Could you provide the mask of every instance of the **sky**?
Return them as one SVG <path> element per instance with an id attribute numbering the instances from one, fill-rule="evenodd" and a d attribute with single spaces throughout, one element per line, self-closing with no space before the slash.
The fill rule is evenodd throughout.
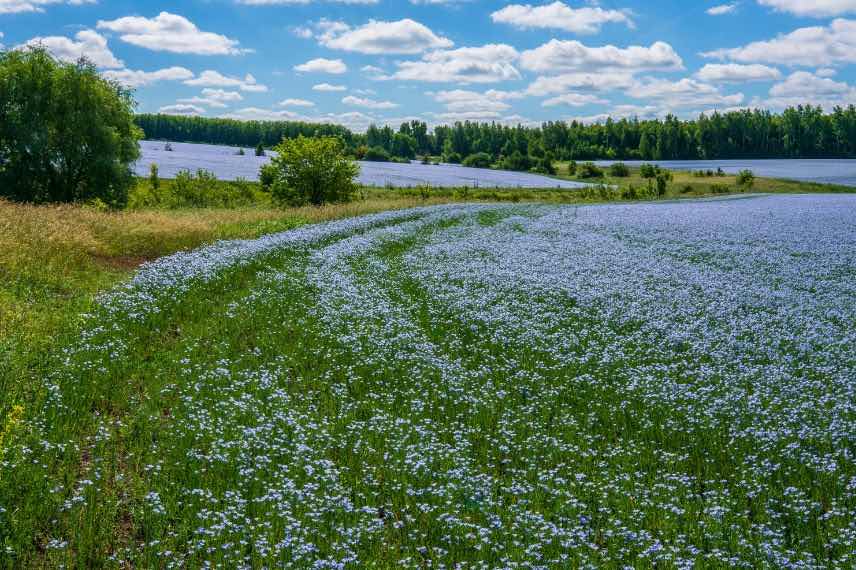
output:
<path id="1" fill-rule="evenodd" d="M 329 121 L 363 132 L 371 123 L 396 125 L 415 118 L 433 125 L 469 120 L 532 124 L 548 120 L 602 121 L 607 117 L 661 117 L 671 113 L 683 118 L 717 110 L 763 108 L 778 111 L 789 105 L 811 103 L 825 108 L 856 103 L 856 0 L 743 0 L 727 1 L 631 0 L 519 2 L 484 0 L 190 0 L 178 2 L 107 0 L 0 0 L 0 43 L 6 50 L 41 43 L 59 58 L 73 62 L 83 54 L 95 63 L 103 75 L 134 89 L 139 111 L 250 119 Z"/>

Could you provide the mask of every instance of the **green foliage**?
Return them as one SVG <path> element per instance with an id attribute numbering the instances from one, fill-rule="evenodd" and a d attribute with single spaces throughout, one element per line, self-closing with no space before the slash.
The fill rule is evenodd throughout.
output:
<path id="1" fill-rule="evenodd" d="M 159 169 L 157 163 L 152 163 L 150 166 L 149 182 L 153 191 L 159 190 L 160 186 Z"/>
<path id="2" fill-rule="evenodd" d="M 574 159 L 568 162 L 568 167 L 567 171 L 569 176 L 575 176 L 577 172 L 577 163 Z"/>
<path id="3" fill-rule="evenodd" d="M 581 165 L 577 170 L 577 174 L 578 178 L 585 179 L 602 178 L 604 175 L 604 171 L 598 167 L 594 163 L 588 162 Z"/>
<path id="4" fill-rule="evenodd" d="M 263 143 L 260 142 L 257 146 L 255 150 L 255 156 L 259 157 L 263 157 L 266 156 L 265 149 Z"/>
<path id="5" fill-rule="evenodd" d="M 273 158 L 271 163 L 274 180 L 271 189 L 274 199 L 281 203 L 297 206 L 308 204 L 316 205 L 351 201 L 357 189 L 355 179 L 359 172 L 359 166 L 346 155 L 341 140 L 331 137 L 306 138 L 301 136 L 295 139 L 286 139 L 276 148 L 277 156 Z"/>
<path id="6" fill-rule="evenodd" d="M 535 163 L 531 170 L 537 173 L 549 175 L 555 175 L 557 172 L 553 163 L 554 159 L 552 152 L 548 151 L 542 152 L 540 157 L 535 160 Z"/>
<path id="7" fill-rule="evenodd" d="M 744 189 L 750 189 L 754 186 L 755 178 L 755 174 L 750 170 L 746 169 L 739 172 L 737 178 L 737 184 Z"/>
<path id="8" fill-rule="evenodd" d="M 362 160 L 374 162 L 387 162 L 391 161 L 391 154 L 384 149 L 385 148 L 379 146 L 375 146 L 367 149 L 363 155 Z"/>
<path id="9" fill-rule="evenodd" d="M 610 176 L 615 177 L 620 177 L 622 178 L 630 176 L 630 170 L 624 163 L 618 162 L 619 163 L 614 163 L 610 166 L 609 171 Z"/>
<path id="10" fill-rule="evenodd" d="M 500 163 L 500 168 L 507 170 L 518 171 L 529 171 L 532 167 L 532 162 L 529 156 L 524 154 L 520 151 L 515 149 L 512 153 L 503 157 Z"/>
<path id="11" fill-rule="evenodd" d="M 241 156 L 245 156 L 246 153 L 245 152 L 243 148 L 239 148 L 239 149 L 236 154 L 236 155 Z"/>
<path id="12" fill-rule="evenodd" d="M 36 203 L 89 201 L 97 198 L 112 207 L 122 207 L 127 201 L 128 191 L 134 182 L 131 166 L 139 155 L 138 140 L 141 134 L 133 122 L 134 103 L 130 90 L 102 79 L 94 65 L 84 60 L 71 64 L 58 61 L 42 48 L 0 53 L 0 197 Z"/>
<path id="13" fill-rule="evenodd" d="M 643 178 L 652 179 L 656 177 L 660 170 L 658 166 L 650 164 L 644 164 L 640 166 L 640 174 Z"/>
<path id="14" fill-rule="evenodd" d="M 471 154 L 463 160 L 462 165 L 466 167 L 483 168 L 489 168 L 492 164 L 492 159 L 490 155 L 484 152 L 478 152 L 480 153 Z"/>
<path id="15" fill-rule="evenodd" d="M 148 184 L 140 182 L 131 192 L 128 205 L 132 209 L 152 208 L 161 209 L 206 208 L 234 208 L 250 206 L 269 200 L 259 190 L 259 185 L 240 179 L 233 181 L 219 181 L 214 174 L 200 169 L 195 174 L 188 171 L 179 172 L 173 180 L 157 180 L 156 186 L 150 175 Z"/>

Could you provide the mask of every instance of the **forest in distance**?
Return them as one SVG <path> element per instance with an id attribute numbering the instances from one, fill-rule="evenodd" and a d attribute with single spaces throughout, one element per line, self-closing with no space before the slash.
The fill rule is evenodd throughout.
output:
<path id="1" fill-rule="evenodd" d="M 460 122 L 431 128 L 423 121 L 404 122 L 399 128 L 371 125 L 365 133 L 356 133 L 341 125 L 285 121 L 255 121 L 156 114 L 138 114 L 134 120 L 149 139 L 250 147 L 260 144 L 271 148 L 285 138 L 303 136 L 336 136 L 343 140 L 348 150 L 358 158 L 396 157 L 410 160 L 422 156 L 438 156 L 448 162 L 460 162 L 469 156 L 483 154 L 493 163 L 512 155 L 534 161 L 548 153 L 555 160 L 617 159 L 622 160 L 683 160 L 773 158 L 856 158 L 856 106 L 838 107 L 828 114 L 819 106 L 806 105 L 789 108 L 778 114 L 765 110 L 743 110 L 720 113 L 703 114 L 693 120 L 682 120 L 672 115 L 659 119 L 642 120 L 625 118 L 590 124 L 579 122 L 550 121 L 537 126 L 512 126 L 495 123 Z"/>

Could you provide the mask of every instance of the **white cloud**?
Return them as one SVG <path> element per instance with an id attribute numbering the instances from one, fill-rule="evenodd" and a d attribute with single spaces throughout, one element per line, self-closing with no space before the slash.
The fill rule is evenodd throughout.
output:
<path id="1" fill-rule="evenodd" d="M 335 59 L 317 58 L 298 65 L 294 66 L 294 70 L 299 72 L 312 73 L 342 74 L 347 72 L 347 65 L 340 59 Z"/>
<path id="2" fill-rule="evenodd" d="M 624 69 L 637 71 L 650 70 L 679 70 L 683 68 L 683 63 L 680 57 L 668 43 L 658 41 L 648 47 L 640 46 L 632 46 L 621 48 L 611 45 L 599 47 L 589 47 L 575 40 L 566 41 L 553 39 L 535 49 L 524 51 L 520 57 L 521 65 L 526 69 L 538 72 L 585 71 Z"/>
<path id="3" fill-rule="evenodd" d="M 175 115 L 201 115 L 205 113 L 205 109 L 195 105 L 189 104 L 177 104 L 173 105 L 164 106 L 159 109 L 159 113 Z"/>
<path id="4" fill-rule="evenodd" d="M 486 83 L 520 79 L 521 75 L 514 65 L 519 53 L 512 47 L 504 44 L 489 44 L 481 47 L 467 47 L 450 50 L 434 51 L 424 55 L 421 61 L 406 61 L 397 63 L 398 70 L 390 76 L 379 77 L 379 79 L 392 79 L 433 82 Z"/>
<path id="5" fill-rule="evenodd" d="M 113 55 L 107 44 L 106 38 L 92 30 L 82 30 L 75 34 L 75 40 L 62 36 L 34 37 L 19 47 L 26 47 L 43 46 L 58 59 L 69 62 L 74 62 L 84 56 L 98 67 L 104 69 L 115 69 L 124 67 L 124 63 Z"/>
<path id="6" fill-rule="evenodd" d="M 856 20 L 836 19 L 827 27 L 819 26 L 800 28 L 790 33 L 782 35 L 770 40 L 753 42 L 742 47 L 716 50 L 702 53 L 704 57 L 748 63 L 768 63 L 792 66 L 796 65 L 809 66 L 826 66 L 838 63 L 856 63 Z"/>
<path id="7" fill-rule="evenodd" d="M 247 92 L 267 92 L 268 88 L 265 85 L 259 84 L 253 75 L 248 74 L 242 79 L 234 77 L 226 76 L 216 71 L 210 70 L 205 70 L 198 77 L 183 82 L 187 85 L 202 87 L 219 87 L 238 88 L 242 91 Z"/>
<path id="8" fill-rule="evenodd" d="M 312 87 L 313 91 L 328 92 L 338 92 L 345 91 L 348 89 L 342 85 L 334 85 L 327 83 L 320 83 L 322 84 L 317 84 Z"/>
<path id="9" fill-rule="evenodd" d="M 98 0 L 0 0 L 0 14 L 34 12 L 43 12 L 45 6 L 53 4 L 65 4 L 74 5 L 95 4 Z"/>
<path id="10" fill-rule="evenodd" d="M 243 96 L 237 92 L 227 91 L 220 89 L 213 89 L 207 88 L 202 90 L 202 95 L 186 99 L 179 99 L 178 103 L 202 105 L 217 108 L 227 108 L 229 103 L 237 102 L 243 100 Z"/>
<path id="11" fill-rule="evenodd" d="M 634 84 L 634 78 L 632 72 L 622 71 L 603 71 L 599 72 L 576 72 L 552 76 L 542 76 L 535 79 L 526 90 L 526 95 L 541 96 L 562 93 L 572 90 L 596 91 L 600 92 L 618 89 L 627 89 Z"/>
<path id="12" fill-rule="evenodd" d="M 723 15 L 730 14 L 735 12 L 739 6 L 739 4 L 735 2 L 736 3 L 731 3 L 718 5 L 710 8 L 706 10 L 707 15 L 718 16 Z"/>
<path id="13" fill-rule="evenodd" d="M 201 31 L 193 22 L 182 16 L 162 11 L 157 17 L 151 19 L 137 16 L 131 16 L 109 21 L 99 21 L 96 27 L 118 33 L 121 40 L 137 46 L 156 51 L 165 51 L 175 53 L 206 55 L 237 55 L 249 51 L 239 48 L 238 41 L 217 33 Z"/>
<path id="14" fill-rule="evenodd" d="M 431 94 L 435 101 L 444 105 L 447 111 L 456 113 L 471 112 L 483 113 L 488 112 L 498 112 L 508 110 L 512 106 L 505 101 L 522 98 L 522 94 L 515 92 L 489 90 L 483 93 L 473 91 L 456 89 L 457 90 L 441 91 Z"/>
<path id="15" fill-rule="evenodd" d="M 556 1 L 551 4 L 538 6 L 515 4 L 509 5 L 491 14 L 492 20 L 496 23 L 505 23 L 521 29 L 533 29 L 544 28 L 559 29 L 578 34 L 590 34 L 598 32 L 604 23 L 620 23 L 632 28 L 634 23 L 626 11 L 616 10 L 606 10 L 598 6 L 589 6 L 578 8 L 572 8 L 560 1 Z"/>
<path id="16" fill-rule="evenodd" d="M 654 99 L 662 107 L 669 110 L 699 106 L 732 106 L 741 104 L 745 96 L 741 93 L 728 95 L 723 93 L 715 86 L 692 79 L 686 78 L 676 81 L 662 79 L 648 78 L 636 84 L 627 94 L 636 99 Z"/>
<path id="17" fill-rule="evenodd" d="M 316 105 L 311 101 L 306 100 L 302 99 L 290 98 L 279 102 L 279 105 L 289 107 L 287 106 L 304 107 L 313 107 Z"/>
<path id="18" fill-rule="evenodd" d="M 321 44 L 329 48 L 366 54 L 418 54 L 430 49 L 440 49 L 452 47 L 454 42 L 444 37 L 439 36 L 424 25 L 409 18 L 396 21 L 382 21 L 372 20 L 361 26 L 353 28 L 341 22 L 321 21 L 317 26 L 322 30 L 317 36 Z"/>
<path id="19" fill-rule="evenodd" d="M 797 71 L 789 76 L 783 81 L 770 88 L 770 98 L 764 101 L 757 101 L 758 105 L 777 110 L 808 103 L 830 110 L 836 106 L 845 106 L 856 103 L 856 88 L 844 82 L 840 82 L 804 71 Z"/>
<path id="20" fill-rule="evenodd" d="M 837 16 L 849 13 L 856 13 L 856 0 L 758 0 L 759 5 L 770 7 L 778 11 L 791 13 L 798 16 L 806 16 L 819 18 Z"/>
<path id="21" fill-rule="evenodd" d="M 608 104 L 609 101 L 590 94 L 568 93 L 545 100 L 541 105 L 547 107 L 551 106 L 564 105 L 575 107 L 580 107 L 592 104 Z"/>
<path id="22" fill-rule="evenodd" d="M 703 81 L 718 83 L 735 83 L 757 81 L 771 81 L 781 78 L 781 72 L 775 68 L 759 64 L 753 64 L 747 65 L 730 63 L 732 64 L 707 64 L 696 73 L 696 77 Z"/>
<path id="23" fill-rule="evenodd" d="M 102 73 L 105 78 L 119 82 L 127 87 L 134 88 L 147 86 L 162 81 L 185 81 L 193 78 L 194 74 L 189 70 L 183 67 L 176 66 L 149 72 L 138 70 L 125 69 L 117 70 L 109 70 Z"/>
<path id="24" fill-rule="evenodd" d="M 256 6 L 285 5 L 304 5 L 311 4 L 313 0 L 236 0 L 237 4 Z M 377 4 L 380 0 L 326 0 L 326 2 L 353 5 L 372 5 Z"/>
<path id="25" fill-rule="evenodd" d="M 350 106 L 354 106 L 372 109 L 388 109 L 397 108 L 399 105 L 390 101 L 379 101 L 368 98 L 363 98 L 349 95 L 342 99 L 342 103 Z"/>

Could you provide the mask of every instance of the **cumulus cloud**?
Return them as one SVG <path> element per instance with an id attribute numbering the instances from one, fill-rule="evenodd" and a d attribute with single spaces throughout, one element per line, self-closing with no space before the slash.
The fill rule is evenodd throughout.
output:
<path id="1" fill-rule="evenodd" d="M 824 76 L 804 71 L 797 71 L 788 76 L 785 80 L 771 87 L 768 99 L 755 101 L 757 105 L 777 110 L 802 104 L 808 101 L 829 111 L 836 106 L 845 106 L 856 103 L 856 88 L 848 83 L 836 81 Z"/>
<path id="2" fill-rule="evenodd" d="M 547 72 L 609 70 L 621 69 L 638 71 L 649 70 L 683 70 L 683 60 L 668 43 L 658 41 L 649 46 L 632 46 L 621 48 L 611 45 L 599 47 L 589 47 L 576 40 L 561 40 L 553 39 L 547 43 L 531 50 L 524 51 L 520 57 L 522 68 L 537 72 Z"/>
<path id="3" fill-rule="evenodd" d="M 98 0 L 0 0 L 0 14 L 34 12 L 44 12 L 44 8 L 49 5 L 56 4 L 81 5 L 88 4 L 95 4 Z"/>
<path id="4" fill-rule="evenodd" d="M 753 42 L 741 47 L 720 49 L 702 53 L 704 57 L 748 63 L 767 63 L 784 65 L 823 66 L 838 63 L 856 63 L 856 20 L 836 19 L 827 26 L 817 26 L 801 28 L 769 40 Z"/>
<path id="5" fill-rule="evenodd" d="M 536 29 L 541 28 L 558 29 L 579 34 L 590 34 L 597 33 L 605 23 L 620 23 L 632 28 L 633 22 L 627 11 L 615 10 L 607 10 L 597 6 L 589 6 L 578 8 L 572 8 L 559 0 L 550 4 L 535 6 L 528 4 L 512 4 L 492 13 L 491 18 L 493 22 L 508 24 L 521 29 Z"/>
<path id="6" fill-rule="evenodd" d="M 125 69 L 117 70 L 109 70 L 102 73 L 105 78 L 115 81 L 131 88 L 137 88 L 146 86 L 163 81 L 185 81 L 193 78 L 194 74 L 189 70 L 183 67 L 176 66 L 149 72 L 138 70 Z"/>
<path id="7" fill-rule="evenodd" d="M 669 110 L 674 109 L 701 106 L 732 106 L 741 104 L 744 99 L 743 93 L 729 94 L 722 93 L 718 87 L 689 78 L 685 78 L 677 81 L 654 78 L 647 78 L 639 82 L 627 93 L 635 99 L 655 99 L 660 106 Z"/>
<path id="8" fill-rule="evenodd" d="M 776 80 L 781 78 L 781 72 L 775 68 L 760 64 L 751 64 L 747 65 L 730 63 L 732 64 L 707 64 L 696 73 L 696 77 L 703 81 L 718 83 L 736 83 L 756 81 L 769 81 Z"/>
<path id="9" fill-rule="evenodd" d="M 320 83 L 322 84 L 317 84 L 312 87 L 313 91 L 326 92 L 340 92 L 348 90 L 344 85 L 335 85 L 327 83 Z"/>
<path id="10" fill-rule="evenodd" d="M 591 94 L 568 93 L 545 100 L 541 105 L 546 107 L 562 105 L 576 107 L 581 107 L 592 104 L 608 104 L 609 101 Z"/>
<path id="11" fill-rule="evenodd" d="M 224 75 L 216 71 L 210 70 L 205 70 L 197 77 L 183 82 L 187 85 L 201 87 L 214 87 L 237 88 L 245 92 L 267 92 L 268 88 L 265 85 L 259 84 L 253 75 L 247 74 L 243 79 Z"/>
<path id="12" fill-rule="evenodd" d="M 342 98 L 342 103 L 346 105 L 366 108 L 369 109 L 388 109 L 397 108 L 399 105 L 390 101 L 379 101 L 368 98 L 364 98 L 350 95 Z"/>
<path id="13" fill-rule="evenodd" d="M 526 90 L 526 95 L 541 96 L 563 93 L 569 90 L 577 90 L 603 92 L 619 89 L 629 89 L 634 83 L 634 77 L 632 72 L 622 71 L 603 71 L 599 72 L 576 72 L 552 76 L 542 76 L 535 79 Z"/>
<path id="14" fill-rule="evenodd" d="M 384 21 L 372 20 L 361 26 L 354 28 L 344 23 L 323 20 L 316 25 L 319 30 L 316 36 L 321 44 L 328 48 L 367 54 L 418 54 L 430 49 L 450 48 L 454 45 L 452 41 L 436 34 L 426 26 L 411 19 L 407 18 L 396 21 Z"/>
<path id="15" fill-rule="evenodd" d="M 295 71 L 307 73 L 317 73 L 342 74 L 347 72 L 347 65 L 340 59 L 336 59 L 316 58 L 299 65 L 294 66 Z"/>
<path id="16" fill-rule="evenodd" d="M 441 50 L 430 52 L 424 55 L 421 61 L 405 61 L 397 63 L 398 70 L 390 76 L 383 76 L 378 79 L 391 79 L 433 82 L 486 83 L 520 79 L 521 75 L 514 65 L 519 56 L 518 52 L 511 46 L 503 44 L 489 44 L 479 47 L 465 47 L 452 50 Z"/>
<path id="17" fill-rule="evenodd" d="M 124 63 L 113 55 L 108 46 L 106 38 L 92 30 L 80 30 L 72 39 L 62 36 L 34 37 L 18 48 L 25 47 L 43 46 L 57 58 L 64 61 L 73 62 L 85 57 L 98 67 L 104 69 L 115 69 L 124 67 Z"/>
<path id="18" fill-rule="evenodd" d="M 719 16 L 734 13 L 740 4 L 736 3 L 731 3 L 718 5 L 710 8 L 706 10 L 706 14 L 714 16 Z"/>
<path id="19" fill-rule="evenodd" d="M 759 5 L 770 7 L 778 11 L 791 13 L 798 16 L 804 16 L 822 18 L 843 15 L 849 13 L 856 13 L 856 0 L 758 0 Z"/>
<path id="20" fill-rule="evenodd" d="M 471 112 L 483 113 L 488 112 L 500 112 L 510 109 L 511 105 L 507 101 L 523 97 L 522 93 L 493 90 L 489 90 L 483 93 L 474 91 L 456 89 L 431 93 L 435 101 L 444 105 L 447 111 L 456 113 Z"/>
<path id="21" fill-rule="evenodd" d="M 279 102 L 279 106 L 290 107 L 288 106 L 301 107 L 314 107 L 316 103 L 303 99 L 289 98 Z"/>
<path id="22" fill-rule="evenodd" d="M 121 40 L 127 43 L 155 51 L 165 51 L 175 53 L 205 55 L 237 55 L 249 51 L 239 47 L 238 41 L 216 33 L 202 31 L 192 22 L 185 17 L 162 11 L 158 16 L 151 18 L 135 16 L 125 17 L 110 21 L 99 21 L 97 25 L 98 29 L 103 29 L 118 33 Z"/>
<path id="23" fill-rule="evenodd" d="M 159 113 L 174 115 L 201 115 L 205 113 L 205 109 L 196 105 L 188 104 L 176 104 L 160 107 Z"/>
<path id="24" fill-rule="evenodd" d="M 215 108 L 224 108 L 228 107 L 230 103 L 242 101 L 243 97 L 240 93 L 221 89 L 215 89 L 207 88 L 202 90 L 202 95 L 191 98 L 183 99 L 179 99 L 177 103 L 203 105 Z"/>

